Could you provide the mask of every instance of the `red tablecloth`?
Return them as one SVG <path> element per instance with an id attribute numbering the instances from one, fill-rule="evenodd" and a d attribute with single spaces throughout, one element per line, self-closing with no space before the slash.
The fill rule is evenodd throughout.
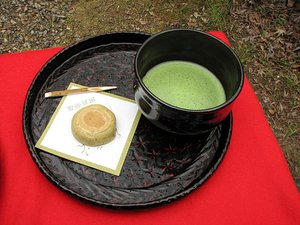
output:
<path id="1" fill-rule="evenodd" d="M 233 116 L 234 118 L 232 139 L 227 154 L 216 172 L 199 188 L 187 196 L 170 204 L 163 206 L 141 211 L 128 211 L 110 210 L 84 203 L 63 192 L 52 184 L 39 170 L 31 158 L 22 133 L 22 111 L 27 90 L 34 77 L 44 63 L 61 49 L 59 48 L 0 55 L 0 93 L 1 99 L 0 120 L 0 220 L 2 225 L 39 224 L 124 224 L 161 224 L 208 224 L 212 225 L 257 224 L 271 224 L 300 225 L 300 196 L 293 181 L 283 154 L 266 120 L 261 107 L 247 79 L 241 94 L 233 108 Z M 212 33 L 228 43 L 224 34 L 219 32 Z"/>

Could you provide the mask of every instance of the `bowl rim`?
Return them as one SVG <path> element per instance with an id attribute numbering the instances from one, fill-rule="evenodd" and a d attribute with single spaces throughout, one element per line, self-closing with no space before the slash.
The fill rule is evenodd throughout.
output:
<path id="1" fill-rule="evenodd" d="M 161 104 L 166 106 L 172 109 L 181 111 L 185 112 L 204 113 L 208 113 L 215 112 L 224 108 L 230 105 L 239 95 L 243 87 L 244 83 L 244 71 L 243 66 L 239 58 L 229 45 L 225 44 L 223 41 L 212 35 L 208 33 L 202 31 L 190 29 L 168 29 L 155 34 L 149 37 L 141 46 L 138 50 L 134 60 L 134 65 L 135 77 L 136 77 L 139 84 L 147 94 Z M 236 60 L 240 69 L 240 75 L 241 73 L 240 82 L 236 91 L 234 95 L 223 103 L 214 107 L 206 109 L 202 109 L 198 110 L 194 109 L 187 109 L 175 106 L 168 103 L 162 100 L 153 94 L 145 85 L 140 76 L 138 72 L 138 64 L 137 62 L 143 48 L 151 41 L 155 38 L 159 36 L 164 35 L 168 33 L 172 33 L 173 32 L 193 32 L 213 39 L 218 42 L 230 52 Z"/>

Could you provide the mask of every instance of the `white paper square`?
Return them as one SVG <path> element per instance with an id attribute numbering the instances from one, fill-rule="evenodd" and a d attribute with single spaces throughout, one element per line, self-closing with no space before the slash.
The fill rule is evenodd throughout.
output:
<path id="1" fill-rule="evenodd" d="M 104 92 L 99 93 L 85 93 L 67 96 L 63 97 L 59 105 L 42 135 L 36 145 L 37 148 L 44 150 L 64 158 L 98 169 L 111 173 L 118 176 L 120 172 L 137 125 L 141 114 L 140 113 L 137 106 L 133 100 L 119 96 Z M 99 104 L 103 105 L 112 111 L 116 117 L 116 136 L 113 141 L 104 145 L 97 147 L 84 146 L 73 137 L 71 129 L 71 122 L 74 115 L 78 110 L 92 104 Z M 71 82 L 69 89 L 77 88 L 82 86 L 72 83 Z"/>

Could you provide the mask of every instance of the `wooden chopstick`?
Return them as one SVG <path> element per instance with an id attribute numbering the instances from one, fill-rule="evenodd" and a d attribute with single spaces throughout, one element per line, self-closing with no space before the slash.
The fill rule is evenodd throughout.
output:
<path id="1" fill-rule="evenodd" d="M 75 94 L 87 92 L 98 92 L 110 90 L 115 89 L 118 87 L 116 86 L 105 86 L 103 87 L 91 87 L 75 89 L 71 89 L 56 91 L 49 92 L 45 93 L 45 98 L 51 97 L 66 96 L 64 95 Z"/>

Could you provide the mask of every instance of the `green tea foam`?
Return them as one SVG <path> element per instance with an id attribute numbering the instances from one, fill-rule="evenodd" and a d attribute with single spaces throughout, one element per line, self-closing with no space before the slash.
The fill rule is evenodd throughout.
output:
<path id="1" fill-rule="evenodd" d="M 157 65 L 150 69 L 146 74 L 143 79 L 145 85 L 156 97 L 169 104 L 183 109 L 200 110 L 212 108 L 224 103 L 226 99 L 225 91 L 221 83 L 215 75 L 203 66 L 195 63 L 184 61 L 168 61 Z"/>

